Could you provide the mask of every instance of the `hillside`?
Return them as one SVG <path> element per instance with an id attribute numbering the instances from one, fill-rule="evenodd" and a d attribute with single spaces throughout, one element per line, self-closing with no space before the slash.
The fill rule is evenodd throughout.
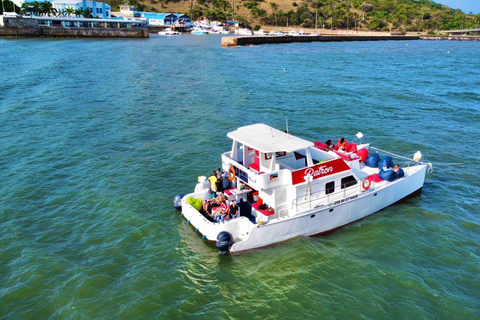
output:
<path id="1" fill-rule="evenodd" d="M 480 15 L 467 15 L 462 12 L 434 2 L 430 0 L 274 0 L 230 0 L 136 0 L 132 3 L 137 5 L 141 11 L 172 12 L 178 12 L 187 13 L 195 20 L 202 16 L 206 16 L 211 20 L 238 20 L 250 26 L 296 26 L 310 28 L 315 27 L 315 16 L 317 12 L 318 28 L 343 30 L 347 29 L 383 31 L 413 31 L 424 32 L 438 30 L 473 28 L 480 23 Z M 110 1 L 114 11 L 116 6 L 124 2 L 121 0 Z"/>

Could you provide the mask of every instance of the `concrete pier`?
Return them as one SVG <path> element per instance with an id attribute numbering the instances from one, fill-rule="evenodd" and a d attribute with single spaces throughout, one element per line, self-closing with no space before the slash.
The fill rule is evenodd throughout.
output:
<path id="1" fill-rule="evenodd" d="M 39 27 L 37 28 L 0 28 L 0 36 L 23 37 L 81 37 L 104 38 L 149 38 L 148 29 L 114 29 L 92 28 L 59 28 Z"/>
<path id="2" fill-rule="evenodd" d="M 275 44 L 280 43 L 307 42 L 330 42 L 353 41 L 372 41 L 403 40 L 419 40 L 420 36 L 386 35 L 377 36 L 357 35 L 307 35 L 303 36 L 255 36 L 233 37 L 223 37 L 222 40 L 221 45 L 227 47 L 247 45 Z"/>
<path id="3" fill-rule="evenodd" d="M 3 19 L 4 27 L 0 29 L 0 36 L 23 37 L 88 37 L 111 38 L 149 38 L 149 34 L 146 22 L 141 22 L 124 20 L 102 19 L 90 19 L 61 17 L 35 16 L 30 18 L 18 17 L 8 17 Z"/>

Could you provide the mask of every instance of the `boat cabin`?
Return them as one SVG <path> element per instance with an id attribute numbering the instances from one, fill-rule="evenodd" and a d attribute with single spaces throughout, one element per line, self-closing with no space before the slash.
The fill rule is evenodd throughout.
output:
<path id="1" fill-rule="evenodd" d="M 265 212 L 258 208 L 256 203 L 252 204 L 253 212 L 259 213 L 258 217 L 266 220 L 294 214 L 304 211 L 308 207 L 312 208 L 312 200 L 316 206 L 327 205 L 335 200 L 336 193 L 343 198 L 347 195 L 347 189 L 358 184 L 359 180 L 350 167 L 358 166 L 358 158 L 347 162 L 334 152 L 328 152 L 315 147 L 314 143 L 294 136 L 263 124 L 249 125 L 228 133 L 228 137 L 233 140 L 231 151 L 222 154 L 222 165 L 224 170 L 230 170 L 230 179 L 235 180 L 237 186 L 242 183 L 252 190 L 258 192 L 258 197 L 273 210 Z M 353 193 L 357 193 L 359 189 L 355 188 Z"/>

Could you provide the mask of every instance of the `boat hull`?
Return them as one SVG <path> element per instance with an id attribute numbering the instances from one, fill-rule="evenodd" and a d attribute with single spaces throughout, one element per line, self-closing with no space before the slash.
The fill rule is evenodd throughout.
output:
<path id="1" fill-rule="evenodd" d="M 264 225 L 258 225 L 250 231 L 247 239 L 234 243 L 230 252 L 239 252 L 262 247 L 275 243 L 284 241 L 299 236 L 310 236 L 322 234 L 330 232 L 368 216 L 422 190 L 426 172 L 426 166 L 422 165 L 415 173 L 377 189 L 371 189 L 357 197 L 339 204 L 321 207 L 320 209 L 312 209 L 293 217 L 289 217 L 270 222 Z"/>

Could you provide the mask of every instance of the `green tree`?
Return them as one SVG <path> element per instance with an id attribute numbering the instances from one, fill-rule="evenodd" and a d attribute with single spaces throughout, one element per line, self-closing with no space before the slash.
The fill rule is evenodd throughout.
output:
<path id="1" fill-rule="evenodd" d="M 71 7 L 67 7 L 65 10 L 65 12 L 68 17 L 72 17 L 75 13 L 75 9 L 74 9 Z"/>
<path id="2" fill-rule="evenodd" d="M 86 7 L 88 8 L 84 9 L 82 15 L 86 18 L 93 18 L 92 12 L 90 8 L 91 7 Z"/>

